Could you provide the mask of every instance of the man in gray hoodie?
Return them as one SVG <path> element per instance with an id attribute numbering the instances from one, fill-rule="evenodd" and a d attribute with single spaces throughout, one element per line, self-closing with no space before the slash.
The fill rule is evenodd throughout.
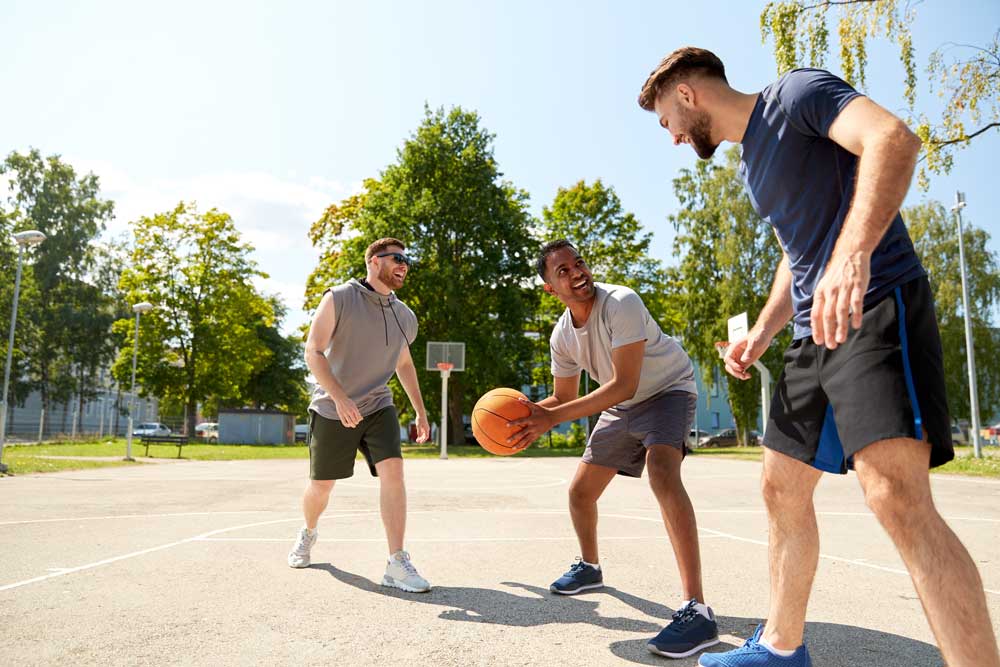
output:
<path id="1" fill-rule="evenodd" d="M 317 523 L 328 502 L 335 480 L 352 477 L 357 450 L 362 452 L 372 475 L 380 479 L 380 509 L 390 552 L 382 584 L 411 592 L 427 592 L 431 586 L 417 571 L 403 547 L 406 515 L 406 500 L 401 453 L 400 428 L 388 381 L 395 372 L 417 414 L 417 442 L 425 442 L 429 435 L 429 425 L 409 347 L 417 336 L 416 314 L 395 297 L 394 291 L 403 285 L 410 265 L 403 243 L 393 238 L 383 238 L 369 245 L 365 255 L 367 279 L 353 280 L 325 291 L 314 317 L 306 344 L 306 363 L 318 383 L 311 403 L 310 456 L 311 480 L 303 496 L 304 525 L 288 558 L 288 564 L 296 569 L 310 566 L 310 552 L 317 539 Z"/>

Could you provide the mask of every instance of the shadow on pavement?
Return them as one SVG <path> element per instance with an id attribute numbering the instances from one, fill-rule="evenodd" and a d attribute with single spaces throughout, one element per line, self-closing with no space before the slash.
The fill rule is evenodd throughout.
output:
<path id="1" fill-rule="evenodd" d="M 439 614 L 440 619 L 521 627 L 528 627 L 556 623 L 586 623 L 613 630 L 642 633 L 652 636 L 661 629 L 661 625 L 631 618 L 601 616 L 596 610 L 600 600 L 553 595 L 546 589 L 505 581 L 503 585 L 523 589 L 531 595 L 522 595 L 486 588 L 436 586 L 429 593 L 413 594 L 382 586 L 364 577 L 339 569 L 328 563 L 312 564 L 311 569 L 323 570 L 341 582 L 364 591 L 417 603 L 448 607 Z M 654 604 L 642 600 L 647 605 Z"/>
<path id="2" fill-rule="evenodd" d="M 933 645 L 909 638 L 879 631 L 831 623 L 813 622 L 806 624 L 806 640 L 813 663 L 817 667 L 851 667 L 858 666 L 897 667 L 940 667 L 944 664 L 938 649 Z M 653 655 L 645 647 L 647 638 L 612 642 L 609 647 L 612 654 L 633 663 L 647 665 L 661 665 L 668 664 L 672 667 L 695 667 L 698 655 L 686 659 L 670 660 Z M 745 638 L 750 636 L 762 619 L 721 616 L 717 617 L 720 636 L 731 635 L 741 639 L 737 643 L 724 641 L 707 652 L 724 652 L 740 646 Z"/>
<path id="3" fill-rule="evenodd" d="M 616 631 L 642 633 L 643 637 L 609 643 L 609 651 L 620 659 L 639 664 L 690 667 L 697 665 L 697 655 L 685 659 L 671 660 L 651 654 L 645 644 L 670 621 L 673 609 L 609 586 L 580 596 L 553 595 L 548 589 L 517 582 L 502 582 L 503 586 L 525 591 L 528 596 L 486 588 L 439 586 L 424 594 L 413 594 L 382 586 L 364 577 L 339 569 L 328 563 L 319 563 L 310 568 L 327 572 L 340 582 L 364 591 L 411 602 L 447 607 L 438 615 L 441 619 L 522 627 L 531 627 L 554 623 L 566 624 L 585 623 Z M 841 667 L 871 665 L 881 667 L 938 667 L 944 663 L 937 648 L 931 644 L 879 631 L 836 624 L 815 622 L 806 625 L 806 639 L 814 664 L 818 667 Z M 726 651 L 738 647 L 745 638 L 750 636 L 761 619 L 719 615 L 719 634 L 741 638 L 738 642 L 723 642 L 709 651 Z M 659 620 L 655 623 L 635 618 L 600 616 L 596 609 L 603 595 L 615 598 L 647 617 Z"/>

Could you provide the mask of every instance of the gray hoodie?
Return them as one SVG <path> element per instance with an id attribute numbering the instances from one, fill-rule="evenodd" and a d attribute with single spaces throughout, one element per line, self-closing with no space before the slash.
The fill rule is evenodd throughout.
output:
<path id="1" fill-rule="evenodd" d="M 413 311 L 391 294 L 386 296 L 370 289 L 356 279 L 332 288 L 335 317 L 334 332 L 324 353 L 331 371 L 349 398 L 355 402 L 361 415 L 365 417 L 393 404 L 392 395 L 387 383 L 393 374 L 403 346 L 412 344 L 417 334 L 417 320 Z M 309 409 L 328 419 L 339 419 L 334 402 L 321 386 L 316 387 Z"/>

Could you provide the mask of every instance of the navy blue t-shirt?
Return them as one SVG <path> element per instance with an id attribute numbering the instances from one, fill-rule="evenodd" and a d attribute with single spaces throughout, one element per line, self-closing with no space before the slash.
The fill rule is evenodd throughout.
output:
<path id="1" fill-rule="evenodd" d="M 772 225 L 788 258 L 793 277 L 794 339 L 811 336 L 810 315 L 813 293 L 828 263 L 853 199 L 858 158 L 828 138 L 829 128 L 846 105 L 860 94 L 840 78 L 820 69 L 797 69 L 784 75 L 760 94 L 743 138 L 740 174 L 753 205 L 762 219 Z M 871 278 L 865 298 L 866 307 L 878 302 L 899 285 L 925 274 L 901 217 L 898 213 L 871 256 Z"/>

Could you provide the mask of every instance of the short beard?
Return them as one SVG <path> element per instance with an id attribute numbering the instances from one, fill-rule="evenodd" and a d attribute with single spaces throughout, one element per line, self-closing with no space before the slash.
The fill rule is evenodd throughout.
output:
<path id="1" fill-rule="evenodd" d="M 395 266 L 384 265 L 378 277 L 380 281 L 392 290 L 398 289 L 403 285 L 403 281 L 397 280 L 393 274 Z"/>
<path id="2" fill-rule="evenodd" d="M 689 116 L 691 122 L 686 134 L 692 146 L 699 158 L 706 160 L 710 159 L 714 154 L 719 145 L 718 143 L 712 143 L 711 136 L 711 119 L 707 112 L 702 111 L 698 112 L 692 112 Z"/>

